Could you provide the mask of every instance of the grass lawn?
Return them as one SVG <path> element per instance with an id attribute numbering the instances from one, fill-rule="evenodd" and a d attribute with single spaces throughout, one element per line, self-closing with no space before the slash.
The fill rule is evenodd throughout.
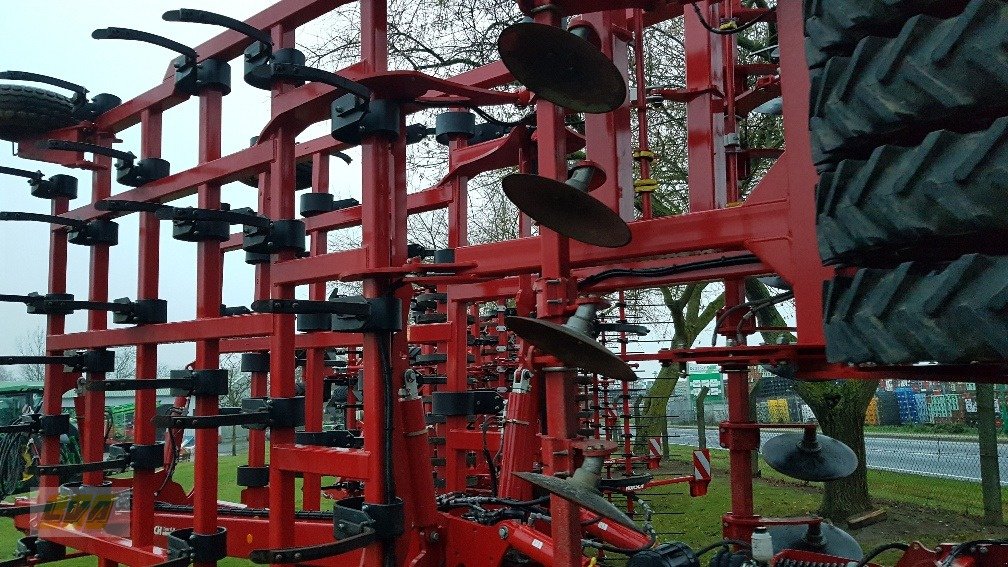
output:
<path id="1" fill-rule="evenodd" d="M 944 541 L 960 541 L 978 536 L 1008 537 L 1008 528 L 992 528 L 981 525 L 979 518 L 982 508 L 979 485 L 967 482 L 869 470 L 869 482 L 876 504 L 887 509 L 888 517 L 886 521 L 853 533 L 865 549 L 894 540 L 918 540 L 930 545 Z M 727 475 L 727 452 L 712 451 L 713 480 L 707 497 L 690 498 L 686 490 L 678 486 L 660 487 L 651 490 L 648 497 L 658 512 L 654 524 L 665 540 L 681 540 L 697 548 L 720 539 L 722 514 L 730 508 L 730 493 Z M 763 477 L 754 482 L 754 495 L 757 511 L 764 516 L 792 516 L 814 513 L 821 499 L 821 486 L 798 482 L 776 473 L 763 464 Z M 239 501 L 239 489 L 234 482 L 235 467 L 245 462 L 244 457 L 221 456 L 220 461 L 220 496 L 222 500 Z M 13 529 L 11 521 L 0 522 L 0 559 L 8 558 L 21 534 Z M 667 472 L 681 474 L 691 470 L 689 448 L 674 446 Z M 194 474 L 192 463 L 180 463 L 174 478 L 186 488 L 191 488 Z M 94 566 L 98 562 L 93 558 L 67 560 L 53 565 L 70 567 Z M 220 563 L 224 567 L 252 566 L 247 560 L 228 559 Z M 1008 504 L 1008 490 L 1003 499 Z"/>

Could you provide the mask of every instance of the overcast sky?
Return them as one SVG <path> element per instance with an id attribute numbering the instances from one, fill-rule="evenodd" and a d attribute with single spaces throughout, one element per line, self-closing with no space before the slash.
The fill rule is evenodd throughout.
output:
<path id="1" fill-rule="evenodd" d="M 194 47 L 222 30 L 213 26 L 162 21 L 163 11 L 186 7 L 200 7 L 243 20 L 274 3 L 267 0 L 219 0 L 208 5 L 189 2 L 117 0 L 94 2 L 51 0 L 44 2 L 21 2 L 5 4 L 0 26 L 5 48 L 0 52 L 0 70 L 28 71 L 55 76 L 87 87 L 91 96 L 106 91 L 127 100 L 159 84 L 174 53 L 159 47 L 136 42 L 91 39 L 93 29 L 112 26 L 138 29 L 158 34 Z M 25 293 L 46 290 L 49 242 L 47 225 L 38 223 L 0 222 L 0 238 L 7 274 L 0 284 L 0 293 Z M 232 64 L 232 93 L 225 97 L 222 135 L 224 156 L 245 147 L 269 119 L 269 93 L 244 84 L 240 59 Z M 169 320 L 189 320 L 195 315 L 195 244 L 171 240 L 171 223 L 162 223 L 161 258 L 161 297 L 168 300 Z M 198 100 L 193 98 L 164 114 L 163 158 L 170 161 L 173 174 L 196 164 L 197 151 Z M 110 298 L 136 297 L 137 251 L 137 214 L 120 218 L 120 244 L 111 249 Z M 24 305 L 0 303 L 0 313 L 5 329 L 0 335 L 0 354 L 17 354 L 20 337 L 44 326 L 44 317 L 25 314 Z M 226 253 L 224 300 L 229 305 L 249 304 L 252 297 L 253 271 L 243 263 L 243 252 Z M 79 197 L 70 208 L 85 205 L 90 195 L 90 173 L 14 157 L 11 143 L 0 141 L 0 165 L 77 176 L 80 181 Z M 0 210 L 49 213 L 49 202 L 30 196 L 26 181 L 2 175 L 3 198 Z M 89 248 L 70 244 L 68 290 L 81 300 L 87 296 Z M 338 196 L 359 196 L 359 161 L 350 167 L 337 160 L 331 166 L 332 190 Z M 256 189 L 234 182 L 223 188 L 223 200 L 235 206 L 256 206 Z M 182 366 L 193 359 L 193 345 L 168 345 L 160 347 L 160 359 L 170 366 Z M 120 133 L 123 142 L 115 147 L 139 154 L 139 126 Z M 299 30 L 298 43 L 316 42 L 322 21 Z M 81 311 L 68 318 L 68 332 L 86 329 L 86 314 Z M 319 124 L 305 132 L 298 140 L 310 139 L 326 134 L 326 124 Z M 130 189 L 113 182 L 113 194 Z M 195 205 L 194 197 L 176 204 Z"/>

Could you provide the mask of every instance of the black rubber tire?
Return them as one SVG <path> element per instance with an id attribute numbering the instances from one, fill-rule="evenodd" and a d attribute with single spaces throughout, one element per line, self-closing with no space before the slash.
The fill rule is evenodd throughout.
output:
<path id="1" fill-rule="evenodd" d="M 868 160 L 844 160 L 834 173 L 823 173 L 817 191 L 817 228 L 820 253 L 824 263 L 866 266 L 881 263 L 891 265 L 904 260 L 919 259 L 923 252 L 929 259 L 953 259 L 963 252 L 994 251 L 1007 245 L 996 236 L 1008 232 L 1008 200 L 1001 198 L 1008 189 L 1008 117 L 999 119 L 987 130 L 970 134 L 959 134 L 948 131 L 933 132 L 918 146 L 911 148 L 884 146 L 876 149 Z"/>
<path id="2" fill-rule="evenodd" d="M 826 284 L 824 296 L 824 322 L 826 337 L 826 354 L 829 361 L 839 363 L 905 364 L 930 361 L 951 364 L 1004 360 L 1008 353 L 1008 258 L 970 254 L 962 257 L 940 270 L 932 271 L 919 263 L 905 263 L 893 270 L 861 269 L 852 277 L 838 277 Z"/>
<path id="3" fill-rule="evenodd" d="M 922 14 L 945 18 L 960 12 L 966 4 L 966 0 L 805 0 L 805 14 L 806 52 L 809 68 L 816 68 L 825 66 L 829 58 L 836 56 L 850 56 L 859 41 L 870 36 L 895 37 L 909 18 Z"/>
<path id="4" fill-rule="evenodd" d="M 909 144 L 922 139 L 929 131 L 952 126 L 961 131 L 981 129 L 993 119 L 1008 113 L 1008 4 L 999 0 L 973 0 L 959 16 L 944 20 L 923 16 L 913 17 L 894 40 L 870 37 L 861 41 L 850 58 L 834 57 L 827 64 L 812 93 L 811 120 L 813 159 L 823 172 L 844 158 L 864 158 L 878 145 L 896 142 Z"/>
<path id="5" fill-rule="evenodd" d="M 309 160 L 296 163 L 295 180 L 295 190 L 311 189 L 312 185 L 312 170 L 313 172 L 312 162 Z M 258 187 L 259 181 L 259 175 L 242 178 L 239 182 L 252 187 Z"/>
<path id="6" fill-rule="evenodd" d="M 77 120 L 72 117 L 72 104 L 68 97 L 43 89 L 17 85 L 0 85 L 0 139 L 17 142 L 26 139 L 36 138 L 48 132 L 77 124 Z"/>

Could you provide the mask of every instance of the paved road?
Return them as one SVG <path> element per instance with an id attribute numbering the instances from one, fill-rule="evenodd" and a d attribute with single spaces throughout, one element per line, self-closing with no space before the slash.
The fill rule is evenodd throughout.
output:
<path id="1" fill-rule="evenodd" d="M 871 469 L 884 470 L 980 482 L 978 443 L 974 442 L 928 438 L 902 438 L 870 437 L 866 440 L 867 465 Z M 697 446 L 697 428 L 681 427 L 670 427 L 670 443 L 678 445 Z M 1002 485 L 1008 485 L 1008 446 L 1002 445 L 998 447 Z M 709 449 L 719 448 L 718 429 L 708 429 L 706 435 Z M 779 434 L 773 431 L 762 432 L 761 442 Z"/>

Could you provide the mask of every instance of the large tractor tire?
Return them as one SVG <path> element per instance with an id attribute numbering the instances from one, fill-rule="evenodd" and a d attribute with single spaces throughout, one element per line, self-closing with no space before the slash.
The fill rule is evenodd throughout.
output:
<path id="1" fill-rule="evenodd" d="M 942 269 L 934 270 L 916 263 L 905 263 L 892 270 L 861 269 L 852 277 L 838 277 L 827 285 L 824 299 L 826 343 L 826 355 L 831 362 L 901 364 L 929 361 L 953 364 L 1004 360 L 1008 354 L 1008 258 L 970 254 L 962 257 Z"/>
<path id="2" fill-rule="evenodd" d="M 823 172 L 845 158 L 865 158 L 879 145 L 896 142 L 914 143 L 933 130 L 951 126 L 966 130 L 980 129 L 994 118 L 1008 113 L 1008 4 L 999 0 L 973 0 L 959 16 L 944 20 L 926 16 L 913 17 L 894 40 L 870 36 L 860 42 L 850 58 L 836 57 L 830 59 L 821 76 L 815 80 L 810 121 L 814 160 Z"/>
<path id="3" fill-rule="evenodd" d="M 0 85 L 0 139 L 17 142 L 26 139 L 38 137 L 50 131 L 77 124 L 77 120 L 72 117 L 72 104 L 68 97 L 43 89 L 17 85 Z"/>
<path id="4" fill-rule="evenodd" d="M 895 37 L 909 18 L 922 14 L 940 17 L 948 17 L 962 10 L 966 0 L 805 0 L 806 52 L 809 68 L 824 67 L 830 58 L 836 56 L 850 56 L 859 41 L 869 36 Z"/>
<path id="5" fill-rule="evenodd" d="M 988 130 L 970 134 L 959 134 L 948 131 L 933 132 L 917 147 L 884 146 L 876 149 L 868 160 L 844 160 L 835 171 L 822 174 L 817 192 L 817 218 L 819 250 L 825 264 L 867 265 L 883 263 L 891 265 L 903 260 L 922 259 L 922 253 L 933 259 L 954 259 L 964 250 L 993 249 L 1007 245 L 998 238 L 1008 230 L 1008 200 L 1001 198 L 1008 190 L 1008 117 L 997 120 Z"/>

